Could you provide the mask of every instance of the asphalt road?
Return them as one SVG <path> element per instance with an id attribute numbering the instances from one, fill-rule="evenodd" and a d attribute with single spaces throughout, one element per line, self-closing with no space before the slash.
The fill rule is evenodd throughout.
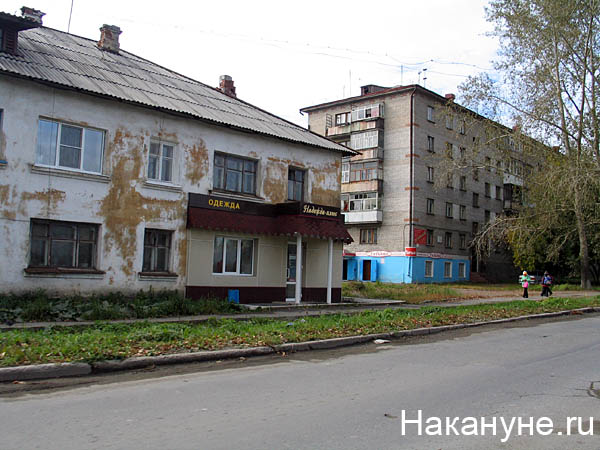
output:
<path id="1" fill-rule="evenodd" d="M 467 332 L 462 330 L 433 337 L 415 338 L 394 343 L 236 362 L 194 366 L 153 373 L 120 375 L 101 379 L 73 380 L 64 388 L 29 392 L 0 389 L 0 448 L 5 449 L 224 449 L 471 449 L 493 448 L 532 449 L 600 448 L 600 316 L 585 316 L 580 319 L 525 323 L 510 327 L 490 327 Z M 453 432 L 453 428 L 435 427 L 435 418 L 459 418 L 454 424 L 458 431 L 474 431 L 460 423 L 468 417 L 478 418 L 479 433 L 482 415 L 488 425 L 497 420 L 496 437 L 488 426 L 485 436 L 427 436 L 426 432 Z M 528 424 L 532 416 L 534 425 L 542 416 L 553 419 L 553 432 L 548 436 L 535 435 L 517 436 L 519 424 Z M 567 428 L 566 421 L 569 416 L 583 416 L 582 429 L 588 431 L 592 415 L 595 436 L 577 436 L 577 421 Z M 406 423 L 402 434 L 402 413 L 414 420 L 421 409 L 423 425 L 420 437 L 417 424 Z M 507 441 L 501 419 L 509 424 L 514 416 L 514 427 Z M 529 427 L 521 427 L 521 432 L 529 435 Z"/>

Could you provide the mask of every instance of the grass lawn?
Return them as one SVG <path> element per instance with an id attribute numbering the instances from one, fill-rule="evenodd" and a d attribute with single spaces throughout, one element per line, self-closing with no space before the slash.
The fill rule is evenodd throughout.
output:
<path id="1" fill-rule="evenodd" d="M 342 314 L 301 318 L 292 323 L 285 321 L 259 318 L 248 321 L 236 321 L 232 319 L 213 320 L 200 324 L 173 323 L 169 324 L 153 324 L 145 322 L 128 325 L 100 323 L 90 327 L 51 328 L 39 331 L 21 330 L 16 329 L 0 333 L 0 367 L 56 362 L 110 360 L 130 357 L 237 347 L 261 346 L 345 336 L 359 335 L 459 323 L 469 323 L 528 314 L 554 311 L 591 306 L 600 306 L 600 295 L 592 298 L 552 298 L 541 301 L 519 301 L 497 304 L 445 307 L 426 307 L 418 309 L 390 309 L 351 314 Z"/>

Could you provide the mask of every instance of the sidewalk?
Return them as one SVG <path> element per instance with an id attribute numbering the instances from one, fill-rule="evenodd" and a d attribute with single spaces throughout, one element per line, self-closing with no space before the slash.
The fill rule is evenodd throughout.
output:
<path id="1" fill-rule="evenodd" d="M 519 294 L 510 292 L 498 297 L 484 297 L 471 299 L 455 300 L 450 299 L 444 302 L 426 302 L 419 304 L 410 304 L 397 300 L 354 298 L 345 298 L 346 302 L 329 304 L 321 303 L 302 303 L 298 305 L 291 303 L 276 303 L 244 305 L 250 312 L 246 313 L 169 317 L 163 318 L 129 319 L 106 321 L 111 323 L 128 324 L 138 322 L 165 323 L 201 323 L 213 319 L 220 319 L 249 320 L 257 318 L 267 318 L 292 321 L 298 318 L 314 316 L 337 314 L 354 314 L 370 310 L 377 310 L 389 308 L 417 309 L 425 307 L 449 307 L 461 305 L 475 305 L 479 304 L 508 302 L 523 299 Z M 88 326 L 94 325 L 97 321 L 65 321 L 63 322 L 19 322 L 12 325 L 0 324 L 0 331 L 5 331 L 13 329 L 23 329 L 38 330 L 51 327 Z M 561 297 L 570 298 L 594 296 L 600 295 L 600 291 L 555 291 L 553 297 Z M 529 300 L 540 300 L 540 295 L 531 295 Z"/>

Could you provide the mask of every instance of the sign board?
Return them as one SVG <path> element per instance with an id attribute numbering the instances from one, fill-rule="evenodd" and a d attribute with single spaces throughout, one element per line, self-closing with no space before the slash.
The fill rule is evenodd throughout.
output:
<path id="1" fill-rule="evenodd" d="M 421 244 L 426 246 L 427 242 L 427 230 L 425 229 L 418 228 L 414 228 L 414 243 L 417 245 Z"/>
<path id="2" fill-rule="evenodd" d="M 405 250 L 405 255 L 409 257 L 416 257 L 417 252 L 416 247 L 406 247 Z"/>

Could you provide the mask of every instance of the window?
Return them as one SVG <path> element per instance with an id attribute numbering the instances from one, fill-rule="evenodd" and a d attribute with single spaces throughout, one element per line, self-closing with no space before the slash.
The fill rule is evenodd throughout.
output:
<path id="1" fill-rule="evenodd" d="M 458 265 L 458 277 L 461 278 L 466 278 L 466 264 L 462 262 L 459 262 Z"/>
<path id="2" fill-rule="evenodd" d="M 459 248 L 462 249 L 466 249 L 466 234 L 462 233 L 460 234 L 459 235 Z"/>
<path id="3" fill-rule="evenodd" d="M 93 224 L 39 220 L 31 219 L 31 234 L 30 267 L 66 268 L 83 269 L 94 269 L 96 262 L 98 226 Z"/>
<path id="4" fill-rule="evenodd" d="M 365 192 L 367 193 L 343 194 L 341 196 L 342 203 L 341 205 L 342 211 L 346 212 L 351 211 L 363 211 L 378 210 L 378 192 Z"/>
<path id="5" fill-rule="evenodd" d="M 427 148 L 429 152 L 434 152 L 435 150 L 435 142 L 434 137 L 430 136 L 427 137 L 428 141 L 428 146 Z"/>
<path id="6" fill-rule="evenodd" d="M 465 120 L 460 120 L 459 131 L 459 132 L 461 135 L 465 135 L 466 133 L 466 124 Z"/>
<path id="7" fill-rule="evenodd" d="M 478 234 L 479 230 L 479 223 L 474 221 L 472 224 L 472 233 L 474 236 Z"/>
<path id="8" fill-rule="evenodd" d="M 500 186 L 495 186 L 495 198 L 498 200 L 502 200 L 502 187 Z"/>
<path id="9" fill-rule="evenodd" d="M 36 164 L 53 167 L 73 169 L 87 172 L 102 173 L 102 164 L 104 144 L 104 132 L 99 130 L 60 123 L 43 119 L 40 119 L 38 125 L 38 136 L 36 156 Z"/>
<path id="10" fill-rule="evenodd" d="M 426 210 L 427 214 L 429 214 L 433 215 L 434 213 L 434 199 L 428 198 L 427 199 Z"/>
<path id="11" fill-rule="evenodd" d="M 485 197 L 491 197 L 491 187 L 490 183 L 485 183 Z"/>
<path id="12" fill-rule="evenodd" d="M 345 162 L 347 163 L 342 163 L 342 178 L 341 182 L 343 183 L 347 183 L 349 182 L 350 174 L 350 163 L 349 163 Z"/>
<path id="13" fill-rule="evenodd" d="M 452 262 L 446 261 L 444 263 L 444 278 L 451 278 L 452 274 Z"/>
<path id="14" fill-rule="evenodd" d="M 473 207 L 479 207 L 479 194 L 475 193 L 473 193 Z"/>
<path id="15" fill-rule="evenodd" d="M 352 122 L 358 121 L 374 117 L 383 117 L 383 104 L 374 104 L 376 105 L 371 105 L 364 107 L 360 107 L 352 110 Z"/>
<path id="16" fill-rule="evenodd" d="M 503 165 L 502 160 L 497 160 L 496 163 L 496 171 L 499 175 L 502 171 L 502 169 Z"/>
<path id="17" fill-rule="evenodd" d="M 0 29 L 0 51 L 3 51 L 4 49 L 4 31 L 1 27 Z"/>
<path id="18" fill-rule="evenodd" d="M 336 126 L 343 125 L 350 123 L 350 112 L 343 112 L 345 113 L 336 114 L 335 117 L 335 122 Z"/>
<path id="19" fill-rule="evenodd" d="M 148 179 L 166 182 L 172 182 L 173 178 L 173 168 L 174 148 L 174 144 L 155 141 L 151 141 L 150 148 L 148 166 Z"/>
<path id="20" fill-rule="evenodd" d="M 230 155 L 215 153 L 214 162 L 214 175 L 213 184 L 215 189 L 248 194 L 255 194 L 256 190 L 256 161 L 242 158 Z"/>
<path id="21" fill-rule="evenodd" d="M 217 274 L 238 275 L 253 275 L 253 262 L 254 240 L 250 239 L 242 239 L 217 236 L 214 241 L 213 258 L 213 273 Z"/>
<path id="22" fill-rule="evenodd" d="M 288 172 L 288 200 L 297 201 L 303 201 L 304 186 L 305 172 L 299 169 L 290 168 Z"/>
<path id="23" fill-rule="evenodd" d="M 446 202 L 446 217 L 448 218 L 452 218 L 453 216 L 453 204 L 448 202 Z"/>
<path id="24" fill-rule="evenodd" d="M 454 123 L 454 119 L 453 117 L 448 115 L 447 117 L 446 115 L 446 128 L 450 130 L 454 129 L 453 128 Z"/>
<path id="25" fill-rule="evenodd" d="M 370 148 L 374 148 L 379 146 L 379 135 L 378 130 L 364 132 L 351 135 L 351 149 L 358 150 Z"/>
<path id="26" fill-rule="evenodd" d="M 485 167 L 486 171 L 491 172 L 491 158 L 489 157 L 485 157 Z"/>
<path id="27" fill-rule="evenodd" d="M 478 168 L 473 168 L 472 172 L 472 176 L 474 181 L 479 181 L 479 172 Z"/>
<path id="28" fill-rule="evenodd" d="M 378 169 L 379 163 L 375 161 L 370 162 L 362 163 L 351 163 L 350 168 L 350 181 L 363 181 L 368 180 L 379 179 L 379 171 Z"/>
<path id="29" fill-rule="evenodd" d="M 447 180 L 446 187 L 452 189 L 453 189 L 453 177 L 452 173 L 448 173 L 447 176 Z"/>
<path id="30" fill-rule="evenodd" d="M 425 263 L 425 277 L 429 278 L 433 277 L 434 272 L 433 269 L 433 261 L 431 260 L 426 260 Z"/>
<path id="31" fill-rule="evenodd" d="M 363 244 L 376 244 L 377 242 L 377 229 L 375 228 L 371 228 L 369 229 L 361 229 L 360 232 L 360 243 Z"/>
<path id="32" fill-rule="evenodd" d="M 146 229 L 144 237 L 143 272 L 169 272 L 169 265 L 171 249 L 171 240 L 172 232 L 170 231 L 151 229 Z"/>
<path id="33" fill-rule="evenodd" d="M 466 220 L 466 206 L 464 205 L 460 205 L 459 210 L 459 219 L 462 220 Z"/>
<path id="34" fill-rule="evenodd" d="M 453 159 L 453 146 L 450 142 L 446 142 L 446 157 L 450 159 Z"/>
<path id="35" fill-rule="evenodd" d="M 491 218 L 491 212 L 489 210 L 485 210 L 484 215 L 484 223 L 488 224 L 490 222 Z"/>
<path id="36" fill-rule="evenodd" d="M 434 122 L 434 108 L 431 106 L 427 106 L 427 120 L 431 122 Z"/>
<path id="37" fill-rule="evenodd" d="M 462 191 L 466 191 L 466 176 L 460 176 L 459 181 L 459 189 Z"/>
<path id="38" fill-rule="evenodd" d="M 427 230 L 426 239 L 426 245 L 431 246 L 435 245 L 434 244 L 434 230 L 430 229 Z"/>
<path id="39" fill-rule="evenodd" d="M 434 168 L 432 167 L 427 167 L 427 181 L 433 183 L 434 181 Z"/>
<path id="40" fill-rule="evenodd" d="M 446 232 L 445 235 L 444 244 L 445 242 L 445 248 L 452 248 L 452 233 L 450 232 Z"/>
<path id="41" fill-rule="evenodd" d="M 466 156 L 466 148 L 464 147 L 460 147 L 459 150 L 459 156 L 461 161 L 464 161 Z"/>

